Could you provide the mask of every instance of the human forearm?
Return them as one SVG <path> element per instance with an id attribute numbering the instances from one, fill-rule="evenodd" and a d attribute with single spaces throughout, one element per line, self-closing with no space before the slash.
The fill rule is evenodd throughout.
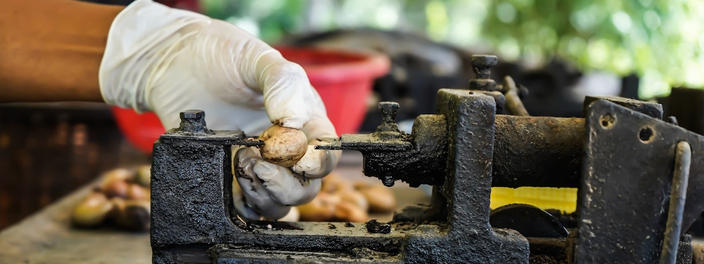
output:
<path id="1" fill-rule="evenodd" d="M 93 4 L 66 0 L 4 0 L 0 9 L 0 102 L 17 101 L 44 101 L 83 100 L 98 101 L 102 100 L 98 84 L 98 71 L 110 26 L 114 18 L 125 7 Z"/>

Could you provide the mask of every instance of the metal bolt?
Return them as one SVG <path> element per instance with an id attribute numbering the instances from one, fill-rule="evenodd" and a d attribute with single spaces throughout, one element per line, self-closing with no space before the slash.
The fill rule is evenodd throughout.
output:
<path id="1" fill-rule="evenodd" d="M 382 181 L 384 185 L 388 187 L 392 187 L 393 186 L 395 181 L 393 177 L 394 176 L 387 176 L 389 175 L 383 177 L 385 178 Z"/>
<path id="2" fill-rule="evenodd" d="M 207 128 L 205 120 L 205 115 L 204 111 L 200 110 L 187 110 L 180 113 L 180 118 L 181 122 L 178 130 L 180 131 L 194 133 L 211 133 L 211 131 Z"/>
<path id="3" fill-rule="evenodd" d="M 666 119 L 667 122 L 676 126 L 678 126 L 678 121 L 676 117 L 674 116 L 668 116 Z"/>
<path id="4" fill-rule="evenodd" d="M 378 106 L 381 112 L 382 116 L 382 122 L 386 123 L 390 122 L 395 123 L 395 121 L 398 111 L 400 107 L 398 103 L 394 102 L 380 102 Z"/>
<path id="5" fill-rule="evenodd" d="M 491 55 L 473 55 L 471 59 L 472 66 L 475 73 L 477 79 L 486 79 L 491 78 L 491 68 L 497 65 L 498 61 L 497 56 Z"/>
<path id="6" fill-rule="evenodd" d="M 180 113 L 180 114 L 181 121 L 190 120 L 196 121 L 203 120 L 204 120 L 204 111 L 200 110 L 187 110 L 185 111 Z"/>
<path id="7" fill-rule="evenodd" d="M 491 68 L 497 65 L 498 61 L 497 56 L 491 55 L 473 55 L 471 61 L 473 70 L 475 74 L 475 79 L 471 80 L 469 85 L 470 89 L 477 90 L 493 91 L 496 90 L 496 85 L 495 81 L 491 77 Z"/>
<path id="8" fill-rule="evenodd" d="M 376 132 L 393 132 L 398 133 L 399 131 L 398 126 L 395 121 L 397 113 L 399 108 L 399 104 L 395 102 L 380 102 L 378 105 L 382 115 L 382 120 L 381 124 L 377 127 Z"/>

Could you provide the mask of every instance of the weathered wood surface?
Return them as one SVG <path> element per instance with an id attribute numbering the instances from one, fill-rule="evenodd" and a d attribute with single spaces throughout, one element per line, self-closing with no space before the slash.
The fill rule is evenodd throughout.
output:
<path id="1" fill-rule="evenodd" d="M 115 263 L 151 263 L 151 251 L 148 232 L 142 233 L 130 233 L 107 228 L 94 230 L 75 229 L 70 226 L 70 212 L 73 206 L 92 190 L 86 186 L 18 223 L 0 232 L 0 263 L 102 263 L 106 264 Z"/>

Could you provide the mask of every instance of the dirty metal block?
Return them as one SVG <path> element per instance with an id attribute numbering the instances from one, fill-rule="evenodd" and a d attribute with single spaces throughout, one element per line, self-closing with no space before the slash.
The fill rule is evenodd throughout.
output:
<path id="1" fill-rule="evenodd" d="M 436 201 L 432 205 L 436 211 L 445 212 L 449 230 L 445 236 L 430 238 L 411 238 L 406 246 L 407 259 L 417 263 L 528 263 L 529 250 L 527 240 L 516 231 L 508 229 L 493 229 L 489 223 L 489 200 L 491 189 L 491 168 L 493 152 L 495 104 L 493 98 L 482 94 L 464 90 L 441 89 L 438 93 L 438 112 L 446 115 L 449 144 L 447 157 L 448 165 L 443 184 L 433 190 Z"/>
<path id="2" fill-rule="evenodd" d="M 182 114 L 182 126 L 163 135 L 155 144 L 152 171 L 152 223 L 151 240 L 154 263 L 277 263 L 297 261 L 313 256 L 318 262 L 349 263 L 367 262 L 372 263 L 528 263 L 528 241 L 515 230 L 493 229 L 489 224 L 489 196 L 491 183 L 491 164 L 493 151 L 494 121 L 495 106 L 493 98 L 482 94 L 456 90 L 442 90 L 440 115 L 423 115 L 417 119 L 412 136 L 403 134 L 392 124 L 383 125 L 374 135 L 343 137 L 336 147 L 356 148 L 365 151 L 365 163 L 384 161 L 376 167 L 366 167 L 392 180 L 401 179 L 416 183 L 434 183 L 438 199 L 443 201 L 424 209 L 422 215 L 412 221 L 400 221 L 387 224 L 371 222 L 364 225 L 340 225 L 330 228 L 330 223 L 303 222 L 288 223 L 242 220 L 233 209 L 231 188 L 232 176 L 230 145 L 255 146 L 263 143 L 255 139 L 248 139 L 240 131 L 210 131 L 205 125 L 202 113 Z M 412 176 L 387 177 L 416 170 Z M 392 154 L 393 160 L 379 153 Z M 393 110 L 393 104 L 386 104 L 385 108 Z M 393 122 L 393 118 L 387 118 L 387 122 Z M 465 135 L 474 135 L 471 140 Z"/>
<path id="3" fill-rule="evenodd" d="M 665 231 L 675 155 L 675 147 L 679 141 L 687 141 L 690 145 L 693 153 L 704 153 L 704 137 L 674 125 L 605 100 L 600 100 L 590 104 L 586 119 L 588 140 L 579 195 L 579 235 L 575 250 L 575 257 L 578 263 L 652 263 L 658 260 L 659 254 Z M 704 208 L 704 197 L 696 186 L 704 186 L 704 155 L 693 155 L 689 186 L 681 230 L 687 230 Z"/>
<path id="4" fill-rule="evenodd" d="M 487 95 L 493 98 L 495 102 L 496 110 L 496 114 L 506 114 L 508 110 L 506 108 L 506 99 L 504 95 L 504 94 L 499 91 L 489 91 L 477 90 L 473 90 L 473 92 L 480 93 Z"/>

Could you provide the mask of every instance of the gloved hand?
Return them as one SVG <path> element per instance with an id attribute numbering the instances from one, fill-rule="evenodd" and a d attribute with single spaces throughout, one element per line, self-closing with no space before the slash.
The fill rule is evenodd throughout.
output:
<path id="1" fill-rule="evenodd" d="M 101 93 L 107 103 L 142 111 L 154 111 L 167 129 L 179 126 L 179 112 L 189 109 L 203 109 L 208 128 L 219 130 L 226 129 L 239 129 L 250 135 L 259 133 L 272 123 L 303 130 L 311 144 L 316 144 L 316 138 L 337 137 L 319 96 L 311 86 L 302 67 L 283 58 L 280 53 L 250 34 L 231 24 L 191 12 L 169 8 L 148 0 L 137 0 L 128 6 L 116 17 L 111 26 L 105 51 L 100 67 L 99 78 Z M 275 219 L 290 206 L 306 202 L 319 190 L 319 180 L 312 180 L 327 175 L 336 165 L 341 152 L 316 150 L 310 145 L 304 156 L 291 170 L 263 161 L 255 149 L 233 149 L 234 167 L 246 168 L 243 175 L 238 175 L 243 197 L 235 197 L 235 201 L 243 202 L 238 209 L 243 216 L 250 218 L 264 217 Z M 286 194 L 299 194 L 294 197 Z"/>

